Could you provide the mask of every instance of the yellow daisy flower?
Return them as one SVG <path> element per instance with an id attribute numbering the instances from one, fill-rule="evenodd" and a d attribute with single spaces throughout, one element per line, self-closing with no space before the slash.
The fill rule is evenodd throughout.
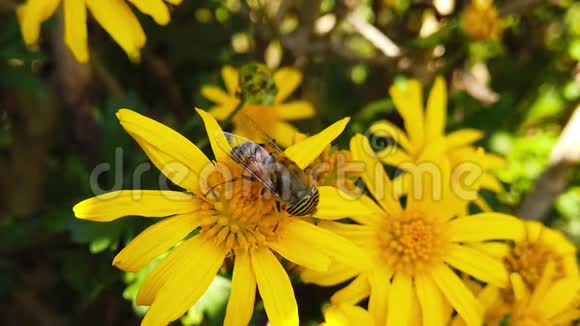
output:
<path id="1" fill-rule="evenodd" d="M 579 277 L 579 272 L 577 258 L 577 250 L 575 245 L 567 239 L 565 235 L 558 231 L 546 227 L 541 223 L 533 221 L 525 221 L 525 235 L 522 239 L 517 239 L 514 246 L 509 248 L 506 255 L 503 256 L 504 262 L 509 272 L 518 273 L 529 290 L 533 290 L 535 286 L 540 280 L 542 276 L 542 272 L 548 263 L 552 263 L 556 266 L 553 275 L 556 280 L 567 277 Z M 494 253 L 493 248 L 489 253 Z"/>
<path id="2" fill-rule="evenodd" d="M 389 90 L 396 109 L 403 119 L 406 132 L 387 120 L 377 121 L 371 126 L 369 131 L 376 136 L 388 137 L 394 139 L 398 146 L 389 146 L 376 153 L 382 162 L 399 168 L 409 163 L 415 163 L 422 159 L 431 144 L 441 142 L 445 142 L 446 152 L 453 172 L 459 174 L 464 173 L 466 168 L 480 175 L 476 186 L 495 192 L 503 192 L 503 187 L 497 178 L 491 174 L 490 170 L 504 166 L 505 162 L 503 158 L 493 154 L 486 153 L 481 157 L 480 150 L 472 144 L 483 137 L 483 133 L 476 129 L 462 129 L 445 134 L 447 110 L 447 97 L 446 84 L 444 78 L 438 77 L 435 81 L 426 104 L 426 110 L 423 109 L 423 98 L 421 84 L 418 80 L 413 79 L 392 85 Z M 478 195 L 473 201 L 484 210 L 488 210 L 487 203 Z M 405 182 L 412 182 L 411 178 L 407 178 Z M 409 189 L 408 184 L 404 189 Z"/>
<path id="3" fill-rule="evenodd" d="M 273 77 L 278 90 L 274 104 L 270 106 L 258 105 L 250 103 L 245 103 L 241 111 L 245 113 L 252 121 L 256 123 L 257 127 L 284 147 L 291 145 L 297 133 L 297 129 L 287 122 L 297 120 L 309 118 L 315 115 L 315 111 L 311 103 L 303 100 L 284 102 L 300 84 L 303 76 L 299 70 L 292 68 L 281 68 L 276 71 Z M 234 111 L 239 102 L 238 72 L 234 67 L 226 66 L 222 68 L 222 77 L 226 87 L 226 92 L 217 86 L 204 85 L 201 90 L 202 95 L 217 104 L 208 111 L 219 121 L 224 120 Z M 248 125 L 235 116 L 233 120 L 234 126 L 233 132 L 254 141 L 261 140 L 261 135 L 256 133 L 256 129 Z"/>
<path id="4" fill-rule="evenodd" d="M 332 296 L 331 303 L 356 303 L 369 296 L 368 308 L 377 325 L 409 325 L 415 322 L 425 325 L 445 325 L 451 307 L 471 325 L 480 325 L 482 321 L 480 306 L 472 293 L 453 269 L 461 271 L 481 281 L 503 287 L 508 285 L 508 274 L 501 261 L 486 254 L 475 246 L 479 242 L 502 239 L 516 239 L 523 235 L 522 221 L 512 216 L 496 213 L 483 213 L 472 216 L 456 217 L 454 205 L 458 205 L 456 201 L 445 196 L 446 190 L 442 191 L 443 197 L 431 192 L 435 184 L 428 179 L 407 196 L 405 207 L 401 206 L 392 184 L 378 159 L 372 153 L 368 140 L 363 135 L 356 135 L 351 141 L 351 150 L 354 160 L 364 162 L 365 168 L 362 179 L 375 200 L 364 196 L 357 200 L 365 204 L 373 213 L 357 212 L 348 216 L 359 224 L 346 225 L 332 221 L 321 221 L 318 225 L 352 240 L 372 256 L 373 267 L 365 271 L 353 269 L 338 262 L 327 274 L 309 270 L 301 274 L 303 281 L 325 285 L 333 285 L 355 277 L 351 283 Z M 424 158 L 426 162 L 437 162 L 436 166 L 445 177 L 441 180 L 448 180 L 449 168 L 445 156 L 441 155 L 444 146 L 439 144 L 439 150 L 431 150 Z M 417 193 L 423 193 L 422 198 L 415 198 Z M 442 187 L 448 187 L 444 181 Z"/>
<path id="5" fill-rule="evenodd" d="M 461 27 L 464 33 L 471 38 L 477 40 L 483 40 L 497 38 L 501 33 L 503 29 L 503 24 L 497 9 L 492 0 L 473 0 L 464 10 L 461 15 Z"/>
<path id="6" fill-rule="evenodd" d="M 531 292 L 520 274 L 514 272 L 510 276 L 510 297 L 509 301 L 502 300 L 503 295 L 501 290 L 492 286 L 488 286 L 479 292 L 478 299 L 484 311 L 484 325 L 538 326 L 574 325 L 580 317 L 580 311 L 578 301 L 580 286 L 580 278 L 576 276 L 561 278 L 555 281 L 556 275 L 555 265 L 551 262 L 546 265 L 541 277 Z M 451 324 L 455 326 L 465 325 L 463 321 L 457 318 Z"/>
<path id="7" fill-rule="evenodd" d="M 504 289 L 499 289 L 493 286 L 482 287 L 475 285 L 474 290 L 477 295 L 478 299 L 484 308 L 486 324 L 497 325 L 505 318 L 511 319 L 509 325 L 569 325 L 570 321 L 580 317 L 578 290 L 580 286 L 580 277 L 577 259 L 577 249 L 562 233 L 544 226 L 540 222 L 530 221 L 524 221 L 525 230 L 521 238 L 517 238 L 513 246 L 501 243 L 493 243 L 481 244 L 478 248 L 502 260 L 507 269 L 511 274 L 511 287 Z M 453 325 L 464 325 L 460 318 L 455 319 Z"/>
<path id="8" fill-rule="evenodd" d="M 133 61 L 138 61 L 140 57 L 140 50 L 144 47 L 146 40 L 145 34 L 137 18 L 125 0 L 27 0 L 24 4 L 18 7 L 17 14 L 25 43 L 31 47 L 36 47 L 39 41 L 40 29 L 42 23 L 54 14 L 61 4 L 64 16 L 65 42 L 79 62 L 86 62 L 90 59 L 87 43 L 87 9 L 96 20 L 110 35 L 114 40 L 127 54 Z M 129 0 L 138 10 L 150 16 L 160 25 L 166 25 L 170 20 L 169 9 L 165 2 L 174 5 L 179 5 L 183 0 Z"/>
<path id="9" fill-rule="evenodd" d="M 257 284 L 267 314 L 272 325 L 299 325 L 297 304 L 289 278 L 279 261 L 278 255 L 298 265 L 321 271 L 327 270 L 332 258 L 350 266 L 365 266 L 369 259 L 358 247 L 340 236 L 290 215 L 284 210 L 276 207 L 274 199 L 263 194 L 263 186 L 255 182 L 243 183 L 242 170 L 232 163 L 228 154 L 219 146 L 227 143 L 219 126 L 212 116 L 201 110 L 197 110 L 204 122 L 216 160 L 211 161 L 193 144 L 172 129 L 128 109 L 122 109 L 116 114 L 122 125 L 146 153 L 156 167 L 177 185 L 190 192 L 160 190 L 124 190 L 98 196 L 82 201 L 73 208 L 77 218 L 103 222 L 110 221 L 129 215 L 167 217 L 148 228 L 129 243 L 114 259 L 113 264 L 124 271 L 139 271 L 153 259 L 178 244 L 148 276 L 138 293 L 136 303 L 150 307 L 143 320 L 142 325 L 164 325 L 178 318 L 194 304 L 206 290 L 227 256 L 234 260 L 231 294 L 226 313 L 225 325 L 247 325 L 252 315 Z M 344 118 L 323 131 L 286 149 L 286 155 L 304 169 L 343 131 L 348 119 Z M 336 210 L 347 207 L 343 214 L 366 209 L 337 196 L 335 187 L 319 187 L 320 200 L 317 213 L 318 218 L 332 218 L 341 212 Z M 223 176 L 225 166 L 229 168 L 230 177 Z"/>

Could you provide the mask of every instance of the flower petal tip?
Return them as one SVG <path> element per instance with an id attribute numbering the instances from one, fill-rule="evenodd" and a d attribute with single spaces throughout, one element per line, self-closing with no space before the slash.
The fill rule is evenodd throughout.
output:
<path id="1" fill-rule="evenodd" d="M 82 205 L 80 205 L 84 202 L 80 202 L 75 205 L 74 205 L 72 209 L 74 214 L 76 218 L 81 219 L 85 219 L 83 218 L 82 209 Z"/>
<path id="2" fill-rule="evenodd" d="M 130 109 L 126 108 L 122 108 L 118 110 L 117 111 L 115 114 L 119 121 L 126 120 L 126 119 L 129 114 L 136 113 Z"/>

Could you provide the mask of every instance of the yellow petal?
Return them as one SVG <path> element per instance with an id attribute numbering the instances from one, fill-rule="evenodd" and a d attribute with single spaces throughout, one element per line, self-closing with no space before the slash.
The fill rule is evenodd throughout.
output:
<path id="1" fill-rule="evenodd" d="M 339 219 L 347 217 L 354 217 L 361 216 L 378 221 L 379 222 L 381 218 L 377 216 L 382 211 L 373 202 L 367 201 L 363 201 L 361 196 L 357 198 L 334 187 L 330 186 L 322 186 L 318 188 L 320 198 L 317 210 L 314 214 L 315 217 L 322 219 Z"/>
<path id="2" fill-rule="evenodd" d="M 527 288 L 527 287 L 519 274 L 515 273 L 511 273 L 510 276 L 510 282 L 512 286 L 513 291 L 515 300 L 516 302 L 520 302 L 529 298 L 529 292 Z"/>
<path id="3" fill-rule="evenodd" d="M 227 90 L 229 94 L 233 95 L 237 92 L 238 88 L 238 71 L 234 68 L 230 66 L 224 66 L 222 69 L 222 77 Z"/>
<path id="4" fill-rule="evenodd" d="M 84 2 L 81 0 L 64 0 L 64 16 L 65 22 L 64 26 L 65 30 L 65 42 L 67 46 L 71 50 L 77 61 L 82 62 L 87 62 L 89 58 L 87 43 L 87 35 L 86 8 Z"/>
<path id="5" fill-rule="evenodd" d="M 150 306 L 154 300 L 162 286 L 168 281 L 185 262 L 191 259 L 190 252 L 191 250 L 195 249 L 202 240 L 198 235 L 190 239 L 183 242 L 170 251 L 170 253 L 147 275 L 136 296 L 136 303 L 139 305 Z"/>
<path id="6" fill-rule="evenodd" d="M 556 265 L 554 261 L 550 259 L 545 265 L 540 280 L 534 284 L 535 288 L 531 295 L 530 299 L 528 303 L 530 307 L 539 307 L 542 299 L 548 291 L 552 283 L 553 278 L 555 277 L 556 271 Z"/>
<path id="7" fill-rule="evenodd" d="M 236 103 L 224 103 L 226 104 L 211 107 L 208 111 L 216 120 L 221 121 L 227 119 L 228 116 L 232 113 L 236 106 Z"/>
<path id="8" fill-rule="evenodd" d="M 315 116 L 315 110 L 310 102 L 301 100 L 302 101 L 293 101 L 279 104 L 274 107 L 280 119 L 287 121 L 298 120 L 309 118 Z"/>
<path id="9" fill-rule="evenodd" d="M 578 268 L 576 257 L 576 254 L 567 254 L 563 257 L 562 258 L 562 262 L 563 268 L 565 275 L 570 276 L 579 276 L 580 272 Z"/>
<path id="10" fill-rule="evenodd" d="M 329 286 L 336 285 L 354 277 L 358 274 L 358 271 L 349 266 L 343 264 L 339 264 L 335 262 L 331 262 L 331 264 L 327 272 L 319 272 L 308 269 L 303 269 L 300 273 L 301 280 L 305 283 L 313 283 L 322 286 Z"/>
<path id="11" fill-rule="evenodd" d="M 414 279 L 415 283 L 416 292 L 421 309 L 421 313 L 423 322 L 423 326 L 444 326 L 446 318 L 444 314 L 445 310 L 443 298 L 441 293 L 436 284 L 429 278 L 422 275 L 415 275 Z"/>
<path id="12" fill-rule="evenodd" d="M 480 178 L 480 187 L 491 191 L 499 193 L 504 191 L 503 185 L 501 183 L 496 177 L 488 173 L 484 173 Z"/>
<path id="13" fill-rule="evenodd" d="M 236 253 L 232 279 L 232 284 L 229 301 L 228 301 L 224 325 L 229 326 L 244 326 L 249 324 L 253 313 L 254 307 L 256 288 L 256 280 L 251 265 L 249 253 L 246 252 Z"/>
<path id="14" fill-rule="evenodd" d="M 400 145 L 405 151 L 409 152 L 413 152 L 413 149 L 407 136 L 400 128 L 391 122 L 386 120 L 381 120 L 372 124 L 368 131 L 374 135 L 380 137 L 384 137 L 390 139 L 392 139 L 395 143 Z"/>
<path id="15" fill-rule="evenodd" d="M 313 250 L 311 239 L 304 239 L 304 235 L 296 233 L 294 228 L 290 227 L 283 227 L 276 232 L 277 236 L 276 240 L 268 243 L 269 247 L 277 252 L 286 259 L 294 263 L 316 271 L 327 271 L 330 265 L 331 261 L 329 257 L 323 254 L 318 250 Z"/>
<path id="16" fill-rule="evenodd" d="M 546 293 L 540 300 L 539 306 L 546 318 L 551 318 L 562 312 L 569 307 L 573 307 L 573 301 L 577 298 L 580 287 L 580 279 L 576 277 L 570 277 L 561 279 L 553 283 Z"/>
<path id="17" fill-rule="evenodd" d="M 173 5 L 179 5 L 181 4 L 183 0 L 164 0 L 167 2 Z"/>
<path id="18" fill-rule="evenodd" d="M 339 303 L 356 304 L 362 300 L 370 295 L 370 287 L 367 275 L 361 274 L 346 286 L 340 290 L 336 292 L 329 300 L 334 304 Z"/>
<path id="19" fill-rule="evenodd" d="M 376 157 L 366 137 L 360 134 L 356 134 L 350 141 L 350 148 L 353 160 L 362 162 L 364 165 L 364 171 L 362 177 L 366 187 L 377 201 L 384 209 L 387 214 L 396 214 L 401 212 L 401 206 L 398 199 L 393 192 L 394 187 L 391 181 L 388 177 L 382 165 Z"/>
<path id="20" fill-rule="evenodd" d="M 441 76 L 436 78 L 427 102 L 425 121 L 426 133 L 426 139 L 430 140 L 439 138 L 443 136 L 445 130 L 447 110 L 447 93 L 445 81 Z"/>
<path id="21" fill-rule="evenodd" d="M 136 237 L 122 250 L 116 256 L 113 261 L 113 265 L 122 270 L 130 272 L 136 272 L 140 270 L 148 264 L 154 259 L 175 245 L 196 228 L 200 225 L 200 219 L 192 213 L 182 214 L 167 218 L 150 226 Z"/>
<path id="22" fill-rule="evenodd" d="M 288 222 L 278 227 L 285 228 L 281 232 L 285 233 L 288 232 L 293 234 L 298 239 L 302 239 L 305 245 L 309 246 L 312 251 L 317 250 L 335 260 L 336 262 L 350 266 L 356 269 L 365 270 L 370 266 L 370 259 L 367 254 L 362 249 L 355 245 L 350 241 L 329 231 L 296 218 L 291 218 Z"/>
<path id="23" fill-rule="evenodd" d="M 396 273 L 393 278 L 389 294 L 388 305 L 388 312 L 386 325 L 388 326 L 409 325 L 411 306 L 413 299 L 413 286 L 411 277 L 402 273 Z"/>
<path id="24" fill-rule="evenodd" d="M 459 204 L 450 202 L 454 197 L 449 193 L 450 183 L 445 181 L 450 179 L 450 166 L 448 158 L 444 154 L 445 147 L 443 141 L 431 142 L 422 152 L 421 156 L 416 162 L 412 162 L 401 164 L 398 168 L 404 171 L 410 176 L 410 180 L 401 179 L 408 182 L 409 190 L 406 203 L 407 209 L 429 209 L 429 207 L 441 207 L 441 202 L 445 201 L 446 210 L 439 211 L 439 220 L 446 220 L 454 215 L 458 208 Z M 398 184 L 396 188 L 401 188 Z"/>
<path id="25" fill-rule="evenodd" d="M 416 80 L 406 80 L 408 81 L 391 86 L 389 91 L 395 106 L 404 121 L 405 128 L 409 137 L 410 142 L 415 148 L 419 148 L 423 147 L 424 141 L 424 132 L 425 126 L 423 108 L 423 101 L 422 90 L 420 82 Z"/>
<path id="26" fill-rule="evenodd" d="M 73 210 L 77 218 L 100 222 L 108 222 L 125 216 L 134 215 L 152 217 L 161 217 L 192 212 L 198 208 L 198 205 L 191 195 L 185 193 L 172 191 L 144 190 L 122 190 L 104 194 L 87 199 L 75 205 Z"/>
<path id="27" fill-rule="evenodd" d="M 288 123 L 280 121 L 277 121 L 273 129 L 274 129 L 271 138 L 275 139 L 278 144 L 283 148 L 288 147 L 295 143 L 296 136 L 299 131 L 295 127 Z"/>
<path id="28" fill-rule="evenodd" d="M 170 19 L 169 9 L 168 9 L 166 4 L 161 0 L 129 0 L 138 10 L 147 15 L 153 18 L 157 24 L 162 25 L 166 25 L 169 23 Z"/>
<path id="29" fill-rule="evenodd" d="M 496 304 L 500 298 L 500 289 L 497 287 L 491 285 L 487 285 L 478 293 L 477 298 L 478 302 L 480 303 L 483 310 L 484 314 Z"/>
<path id="30" fill-rule="evenodd" d="M 154 165 L 173 182 L 178 185 L 195 193 L 199 188 L 199 176 L 204 169 L 211 163 L 202 151 L 180 134 L 168 127 L 162 124 L 128 109 L 122 109 L 117 112 L 117 116 L 124 129 L 135 139 L 151 160 Z"/>
<path id="31" fill-rule="evenodd" d="M 29 0 L 24 4 L 19 6 L 17 10 L 17 14 L 23 38 L 25 42 L 28 46 L 36 46 L 38 42 L 41 24 L 51 16 L 52 16 L 58 7 L 61 1 L 59 0 Z"/>
<path id="32" fill-rule="evenodd" d="M 336 122 L 319 133 L 291 146 L 286 149 L 285 152 L 288 157 L 298 164 L 301 169 L 304 169 L 313 162 L 332 141 L 342 133 L 350 118 L 346 117 Z"/>
<path id="33" fill-rule="evenodd" d="M 347 304 L 333 304 L 327 308 L 324 312 L 325 323 L 322 324 L 322 326 L 337 326 L 358 325 L 373 326 L 374 322 L 372 318 L 368 312 L 361 307 Z"/>
<path id="34" fill-rule="evenodd" d="M 291 284 L 287 274 L 278 260 L 269 249 L 263 247 L 259 247 L 251 252 L 251 261 L 260 294 L 264 302 L 266 313 L 270 322 L 273 326 L 286 325 L 298 325 L 298 311 L 297 304 Z"/>
<path id="35" fill-rule="evenodd" d="M 185 241 L 180 247 L 187 246 L 189 250 L 187 258 L 175 264 L 172 275 L 159 290 L 152 304 L 146 314 L 141 324 L 142 326 L 159 325 L 165 325 L 175 320 L 183 315 L 205 292 L 211 283 L 222 264 L 225 258 L 227 251 L 225 247 L 221 246 L 216 246 L 212 240 L 204 239 L 199 239 L 200 235 Z"/>
<path id="36" fill-rule="evenodd" d="M 484 198 L 480 195 L 478 195 L 478 197 L 472 202 L 483 212 L 491 212 L 492 210 L 492 209 L 488 204 Z"/>
<path id="37" fill-rule="evenodd" d="M 278 92 L 276 98 L 276 103 L 280 103 L 283 101 L 298 87 L 302 80 L 302 74 L 299 70 L 292 68 L 281 68 L 274 73 L 274 80 L 278 89 Z"/>
<path id="38" fill-rule="evenodd" d="M 377 151 L 376 155 L 380 161 L 387 165 L 395 167 L 399 167 L 403 163 L 413 162 L 414 160 L 409 154 L 397 147 L 389 146 L 384 149 Z"/>
<path id="39" fill-rule="evenodd" d="M 466 128 L 449 133 L 446 137 L 446 143 L 449 150 L 454 149 L 452 148 L 468 145 L 482 138 L 483 136 L 483 132 L 479 130 Z"/>
<path id="40" fill-rule="evenodd" d="M 485 162 L 485 166 L 489 169 L 494 169 L 503 168 L 507 166 L 508 164 L 507 160 L 503 157 L 496 154 L 490 153 L 485 153 L 484 162 Z"/>
<path id="41" fill-rule="evenodd" d="M 204 111 L 196 108 L 197 112 L 203 120 L 206 130 L 207 136 L 209 139 L 214 155 L 216 161 L 220 162 L 224 162 L 228 160 L 230 151 L 229 144 L 221 128 L 215 119 L 211 115 Z"/>
<path id="42" fill-rule="evenodd" d="M 228 94 L 226 93 L 220 88 L 216 86 L 207 85 L 203 85 L 205 86 L 202 86 L 201 91 L 202 96 L 215 103 L 221 104 L 225 104 L 231 102 L 232 102 L 233 98 Z"/>
<path id="43" fill-rule="evenodd" d="M 442 264 L 432 269 L 431 278 L 436 284 L 446 298 L 465 321 L 467 325 L 482 325 L 481 307 L 469 289 L 465 286 L 461 280 L 450 268 L 443 264 Z"/>
<path id="44" fill-rule="evenodd" d="M 573 325 L 573 322 L 579 320 L 580 318 L 580 309 L 571 309 L 559 314 L 550 320 L 550 322 L 554 325 Z"/>
<path id="45" fill-rule="evenodd" d="M 388 301 L 391 284 L 390 283 L 390 279 L 393 273 L 382 268 L 376 268 L 368 274 L 370 289 L 370 293 L 368 307 L 369 313 L 372 315 L 376 325 L 385 325 L 387 316 Z"/>
<path id="46" fill-rule="evenodd" d="M 448 225 L 452 241 L 459 242 L 474 242 L 490 240 L 507 239 L 520 239 L 524 233 L 523 223 L 517 218 L 506 214 L 496 213 L 481 213 L 470 216 L 458 218 L 450 221 Z"/>
<path id="47" fill-rule="evenodd" d="M 499 259 L 503 259 L 510 254 L 511 250 L 511 246 L 507 243 L 501 242 L 477 242 L 468 244 L 469 246 L 490 256 Z"/>
<path id="48" fill-rule="evenodd" d="M 375 237 L 377 233 L 376 226 L 372 226 L 353 224 L 349 224 L 341 222 L 329 221 L 324 220 L 318 222 L 318 226 L 337 234 L 345 238 L 350 240 L 357 245 L 363 248 L 367 247 L 372 246 L 371 242 Z"/>
<path id="49" fill-rule="evenodd" d="M 422 319 L 421 313 L 420 306 L 417 295 L 413 289 L 412 293 L 411 300 L 412 298 L 409 311 L 410 309 L 409 325 L 421 325 Z"/>
<path id="50" fill-rule="evenodd" d="M 140 50 L 145 44 L 146 40 L 146 36 L 138 20 L 127 4 L 124 0 L 111 0 L 107 1 L 97 0 L 85 0 L 87 6 L 95 19 L 114 40 L 127 54 L 132 61 L 140 61 Z"/>
<path id="51" fill-rule="evenodd" d="M 504 287 L 508 285 L 508 273 L 501 261 L 490 257 L 475 249 L 465 246 L 453 244 L 449 249 L 444 259 L 449 264 L 455 268 L 464 272 L 486 283 L 500 287 Z"/>
<path id="52" fill-rule="evenodd" d="M 535 221 L 526 221 L 522 223 L 524 223 L 525 231 L 525 237 L 524 239 L 531 242 L 535 242 L 540 240 L 540 237 L 542 237 L 541 241 L 542 240 L 544 241 L 546 237 L 548 229 L 546 229 L 542 223 Z"/>

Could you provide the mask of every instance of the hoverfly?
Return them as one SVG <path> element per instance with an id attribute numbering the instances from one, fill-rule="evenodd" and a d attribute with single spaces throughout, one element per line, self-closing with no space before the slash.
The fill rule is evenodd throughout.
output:
<path id="1" fill-rule="evenodd" d="M 228 132 L 223 132 L 229 146 L 219 145 L 228 152 L 229 157 L 249 174 L 250 179 L 257 181 L 276 198 L 278 203 L 292 216 L 304 216 L 312 214 L 316 210 L 319 200 L 319 193 L 314 181 L 302 171 L 302 169 L 281 150 L 272 139 L 262 133 L 265 143 L 260 144 Z M 245 121 L 250 119 L 242 114 Z"/>

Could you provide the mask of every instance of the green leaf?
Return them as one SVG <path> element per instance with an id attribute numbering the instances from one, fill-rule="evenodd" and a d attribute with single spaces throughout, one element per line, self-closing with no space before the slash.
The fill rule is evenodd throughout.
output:
<path id="1" fill-rule="evenodd" d="M 571 188 L 557 198 L 555 203 L 555 207 L 559 214 L 563 217 L 571 221 L 576 220 L 580 222 L 580 215 L 578 214 L 580 211 L 580 186 Z"/>
<path id="2" fill-rule="evenodd" d="M 189 311 L 180 319 L 184 326 L 199 325 L 204 321 L 204 317 L 207 317 L 211 322 L 208 324 L 221 324 L 223 321 L 225 308 L 228 300 L 231 287 L 231 281 L 224 277 L 218 275 L 214 279 L 207 291 L 205 293 Z"/>

